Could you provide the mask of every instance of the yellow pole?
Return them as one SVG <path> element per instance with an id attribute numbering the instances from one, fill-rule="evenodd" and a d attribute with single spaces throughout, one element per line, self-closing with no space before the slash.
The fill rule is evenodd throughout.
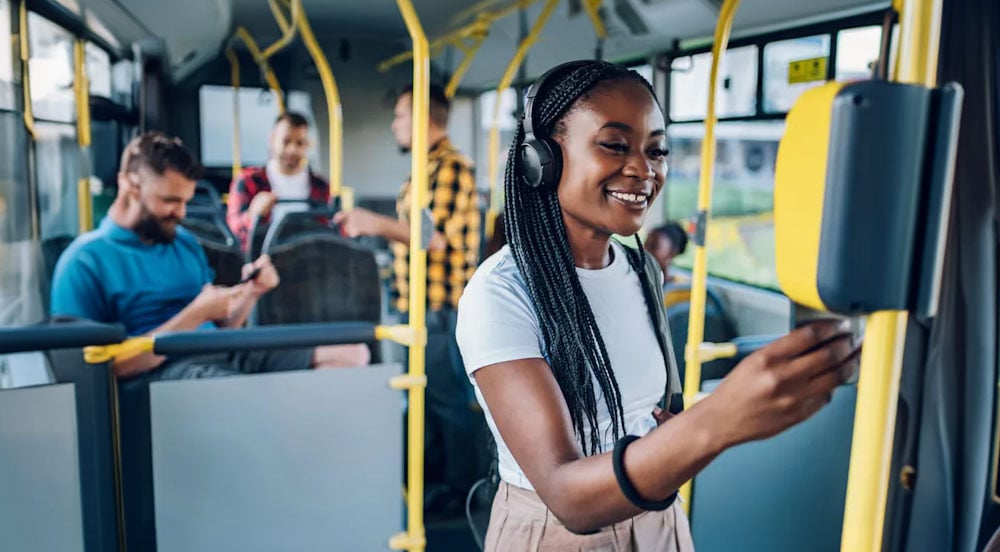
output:
<path id="1" fill-rule="evenodd" d="M 865 328 L 865 346 L 862 354 L 842 533 L 841 550 L 848 552 L 881 552 L 883 543 L 884 519 L 891 473 L 892 452 L 908 312 L 885 311 L 870 315 Z M 900 13 L 899 74 L 895 76 L 900 81 L 928 86 L 936 86 L 941 6 L 940 0 L 906 0 Z"/>
<path id="2" fill-rule="evenodd" d="M 583 4 L 587 14 L 591 21 L 594 27 L 597 38 L 603 40 L 607 37 L 606 29 L 603 22 L 600 17 L 598 10 L 603 0 L 584 0 Z"/>
<path id="3" fill-rule="evenodd" d="M 422 210 L 429 204 L 428 173 L 429 75 L 430 64 L 427 39 L 411 0 L 396 0 L 413 43 L 412 135 L 410 225 L 409 308 L 409 324 L 415 338 L 409 349 L 409 377 L 419 379 L 425 376 L 426 310 L 426 270 L 427 254 L 421 241 Z M 425 388 L 421 384 L 409 388 L 408 437 L 408 489 L 407 493 L 408 513 L 407 532 L 390 540 L 391 548 L 404 548 L 414 552 L 423 551 L 426 543 L 423 515 L 424 475 L 424 442 Z"/>
<path id="4" fill-rule="evenodd" d="M 24 123 L 30 137 L 35 137 L 35 121 L 33 115 L 33 111 L 30 86 L 30 57 L 28 23 L 26 4 L 27 0 L 22 0 L 19 5 L 19 43 L 20 57 L 22 65 L 22 83 L 23 111 Z"/>
<path id="5" fill-rule="evenodd" d="M 292 25 L 281 25 L 285 22 L 283 17 L 276 19 L 283 34 L 281 38 L 263 51 L 261 55 L 263 59 L 268 59 L 291 43 L 295 36 L 298 27 L 293 23 L 299 19 L 299 15 L 302 8 L 300 0 L 293 0 L 291 3 L 291 13 Z M 273 4 L 273 0 L 268 0 L 272 8 L 272 13 L 281 13 L 276 11 L 277 6 Z"/>
<path id="6" fill-rule="evenodd" d="M 498 184 L 499 145 L 499 122 L 502 94 L 506 89 L 510 87 L 516 72 L 522 63 L 528 51 L 537 40 L 549 18 L 558 4 L 559 0 L 547 0 L 541 12 L 527 36 L 520 43 L 513 57 L 509 63 L 497 88 L 493 112 L 493 123 L 490 130 L 488 169 L 490 189 L 490 205 L 487 212 L 486 233 L 488 237 L 492 237 L 495 229 L 495 225 L 501 204 L 501 188 Z"/>
<path id="7" fill-rule="evenodd" d="M 708 102 L 705 123 L 705 134 L 702 145 L 698 203 L 699 228 L 694 239 L 694 264 L 692 274 L 691 305 L 689 316 L 688 341 L 685 350 L 686 369 L 684 387 L 684 399 L 687 406 L 693 405 L 700 390 L 702 360 L 700 350 L 704 335 L 704 320 L 707 286 L 707 258 L 705 237 L 711 206 L 711 198 L 716 147 L 715 129 L 716 123 L 716 96 L 720 63 L 728 44 L 733 19 L 739 4 L 739 0 L 725 0 L 721 10 L 714 37 L 712 61 L 708 91 Z M 680 494 L 689 513 L 692 487 L 690 480 L 681 487 Z"/>
<path id="8" fill-rule="evenodd" d="M 239 93 L 240 85 L 240 63 L 238 57 L 232 48 L 228 47 L 225 50 L 225 54 L 230 63 L 231 75 L 231 84 L 233 91 L 233 141 L 232 164 L 232 179 L 235 180 L 239 177 L 242 166 L 241 161 L 241 123 Z"/>
<path id="9" fill-rule="evenodd" d="M 90 175 L 89 150 L 91 143 L 91 124 L 89 108 L 89 83 L 86 70 L 85 43 L 84 39 L 75 39 L 74 44 L 74 65 L 75 71 L 74 88 L 77 112 L 77 138 L 80 149 L 82 173 L 78 182 L 77 193 L 79 234 L 89 232 L 93 227 L 93 209 L 90 192 L 89 179 Z"/>
<path id="10" fill-rule="evenodd" d="M 244 42 L 253 57 L 263 72 L 265 80 L 278 102 L 279 112 L 284 114 L 285 110 L 284 96 L 278 80 L 266 58 L 264 58 L 256 42 L 246 29 L 241 26 L 236 29 L 234 36 Z"/>
<path id="11" fill-rule="evenodd" d="M 460 46 L 464 54 L 463 60 L 456 69 L 448 83 L 445 92 L 446 97 L 453 98 L 461 81 L 468 70 L 471 66 L 473 59 L 487 36 L 485 32 L 482 35 L 473 39 L 473 44 L 469 46 Z"/>

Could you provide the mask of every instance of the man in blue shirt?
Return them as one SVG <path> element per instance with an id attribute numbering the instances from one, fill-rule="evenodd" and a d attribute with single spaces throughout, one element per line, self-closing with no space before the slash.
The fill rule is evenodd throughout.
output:
<path id="1" fill-rule="evenodd" d="M 131 141 L 124 152 L 118 179 L 118 195 L 98 229 L 77 238 L 60 257 L 53 277 L 51 314 L 76 317 L 107 323 L 122 323 L 130 336 L 148 335 L 171 331 L 242 327 L 257 300 L 279 284 L 279 276 L 266 254 L 242 268 L 245 277 L 257 270 L 257 276 L 246 283 L 231 287 L 212 286 L 213 275 L 203 251 L 193 236 L 177 223 L 185 216 L 185 205 L 193 195 L 202 169 L 179 140 L 158 132 L 148 132 Z M 241 373 L 362 365 L 369 362 L 369 350 L 362 344 L 296 350 L 257 352 L 170 358 L 148 353 L 114 362 L 117 377 L 127 378 L 148 372 L 156 380 L 222 376 Z"/>

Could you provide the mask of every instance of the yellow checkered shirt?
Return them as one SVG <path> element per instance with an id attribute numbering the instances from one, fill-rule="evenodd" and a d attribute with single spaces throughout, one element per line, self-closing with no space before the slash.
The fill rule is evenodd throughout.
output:
<path id="1" fill-rule="evenodd" d="M 479 261 L 481 216 L 478 206 L 472 162 L 455 148 L 448 139 L 442 139 L 430 149 L 428 166 L 429 178 L 430 210 L 436 231 L 445 236 L 447 243 L 445 251 L 428 251 L 427 285 L 428 310 L 439 310 L 447 306 L 455 308 Z M 399 312 L 409 312 L 409 247 L 400 243 L 393 243 L 394 304 Z M 397 213 L 401 221 L 408 222 L 410 207 L 410 180 L 402 186 L 396 203 Z"/>

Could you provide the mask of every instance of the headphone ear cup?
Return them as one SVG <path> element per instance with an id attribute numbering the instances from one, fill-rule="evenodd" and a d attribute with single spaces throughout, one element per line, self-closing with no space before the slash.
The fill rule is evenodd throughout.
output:
<path id="1" fill-rule="evenodd" d="M 522 180 L 525 186 L 532 188 L 539 188 L 553 186 L 558 182 L 562 167 L 561 151 L 558 144 L 554 144 L 549 140 L 539 140 L 531 136 L 521 145 L 519 150 L 521 165 Z"/>

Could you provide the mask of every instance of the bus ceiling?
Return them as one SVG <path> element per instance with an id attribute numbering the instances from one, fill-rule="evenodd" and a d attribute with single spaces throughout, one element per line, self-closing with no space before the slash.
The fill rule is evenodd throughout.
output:
<path id="1" fill-rule="evenodd" d="M 29 7 L 98 42 L 120 56 L 129 56 L 134 43 L 155 44 L 150 38 L 160 39 L 173 81 L 183 80 L 198 68 L 220 56 L 225 42 L 237 25 L 245 26 L 261 44 L 270 44 L 282 36 L 266 0 L 176 0 L 168 3 L 149 0 L 29 0 Z M 607 59 L 622 61 L 647 56 L 651 52 L 668 49 L 677 41 L 695 44 L 711 36 L 721 3 L 717 0 L 604 0 L 598 12 L 607 33 L 602 52 Z M 409 38 L 392 1 L 360 2 L 344 0 L 303 0 L 303 8 L 319 32 L 319 41 L 378 36 L 398 42 L 401 53 L 410 49 Z M 734 22 L 733 38 L 887 8 L 889 1 L 857 0 L 748 0 Z M 561 3 L 538 41 L 543 47 L 533 49 L 526 62 L 526 74 L 533 78 L 552 65 L 574 58 L 592 56 L 597 38 L 583 0 L 567 0 Z M 416 6 L 430 40 L 472 23 L 483 10 L 502 10 L 511 6 L 526 5 L 529 17 L 536 19 L 545 2 L 526 0 L 424 0 Z M 508 16 L 495 22 L 464 79 L 464 89 L 485 89 L 494 87 L 499 77 L 496 70 L 509 60 L 518 38 L 518 17 Z M 441 52 L 433 61 L 455 65 L 459 56 Z M 559 44 L 560 48 L 546 48 L 544 44 Z"/>

